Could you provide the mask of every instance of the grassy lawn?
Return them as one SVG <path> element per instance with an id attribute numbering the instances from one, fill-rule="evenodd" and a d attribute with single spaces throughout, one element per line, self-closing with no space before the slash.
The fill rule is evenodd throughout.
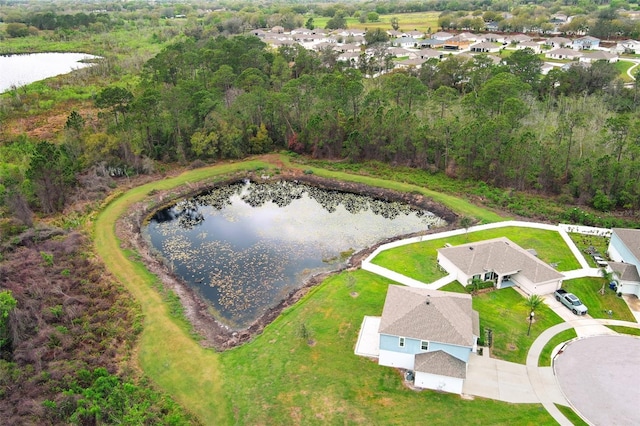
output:
<path id="1" fill-rule="evenodd" d="M 509 404 L 481 399 L 466 401 L 457 396 L 428 391 L 415 392 L 403 386 L 403 379 L 394 369 L 378 366 L 375 361 L 357 356 L 353 352 L 363 315 L 381 315 L 389 280 L 361 270 L 333 276 L 316 288 L 302 301 L 285 312 L 252 342 L 221 355 L 224 390 L 231 401 L 227 411 L 234 414 L 234 422 L 238 424 L 292 424 L 303 420 L 303 424 L 406 424 L 407 418 L 398 418 L 397 413 L 410 411 L 418 418 L 437 419 L 436 424 L 460 422 L 495 424 L 527 424 L 548 423 L 551 419 L 536 405 Z"/>
<path id="2" fill-rule="evenodd" d="M 604 295 L 600 294 L 603 282 L 603 278 L 581 278 L 577 279 L 569 280 L 563 282 L 563 288 L 579 297 L 582 302 L 588 309 L 588 313 L 594 318 L 612 319 L 635 322 L 635 318 L 629 309 L 623 298 L 618 297 L 614 291 L 605 286 L 605 290 Z M 612 316 L 607 315 L 608 310 L 612 311 Z"/>
<path id="3" fill-rule="evenodd" d="M 367 173 L 357 165 L 353 166 L 354 170 L 346 169 L 349 171 L 332 170 L 307 164 L 298 166 L 312 173 L 324 177 L 360 183 L 403 192 L 414 192 L 424 195 L 445 206 L 460 215 L 474 218 L 480 223 L 490 223 L 503 221 L 509 219 L 485 208 L 479 207 L 459 196 L 449 195 L 449 190 L 444 188 L 439 192 L 428 189 L 430 182 L 421 182 L 414 184 L 406 183 L 406 176 L 393 174 L 385 165 L 383 169 L 375 171 L 375 175 L 383 174 L 384 178 L 369 175 L 355 174 L 359 173 Z M 289 166 L 295 161 L 307 161 L 298 157 L 281 156 L 282 161 Z M 333 163 L 329 167 L 335 168 L 337 164 Z M 344 167 L 351 167 L 347 164 L 343 164 Z M 413 173 L 413 177 L 419 173 Z"/>
<path id="4" fill-rule="evenodd" d="M 622 334 L 626 334 L 636 336 L 640 336 L 640 329 L 636 328 L 629 327 L 623 326 L 607 326 L 607 327 L 616 332 Z"/>
<path id="5" fill-rule="evenodd" d="M 437 265 L 437 249 L 442 248 L 445 244 L 458 245 L 505 236 L 525 249 L 534 248 L 537 252 L 540 259 L 548 263 L 557 263 L 559 271 L 578 269 L 580 265 L 557 232 L 531 228 L 505 227 L 503 228 L 473 232 L 461 235 L 428 241 L 411 244 L 384 251 L 373 259 L 373 263 L 426 283 L 432 282 L 446 275 Z"/>
<path id="6" fill-rule="evenodd" d="M 576 233 L 569 233 L 569 235 L 572 240 L 583 254 L 588 263 L 592 267 L 598 267 L 596 263 L 591 256 L 587 254 L 585 250 L 590 247 L 594 247 L 602 256 L 606 256 L 607 251 L 609 242 L 608 238 L 598 236 L 590 235 L 584 235 Z"/>
<path id="7" fill-rule="evenodd" d="M 511 404 L 481 399 L 469 401 L 456 396 L 429 391 L 415 392 L 404 387 L 402 377 L 393 369 L 379 366 L 371 360 L 355 356 L 353 350 L 363 315 L 380 315 L 389 280 L 361 271 L 340 274 L 330 278 L 314 289 L 301 301 L 286 311 L 259 336 L 246 345 L 221 354 L 201 348 L 180 319 L 173 318 L 156 287 L 157 281 L 132 254 L 123 250 L 114 234 L 115 220 L 135 203 L 143 200 L 152 189 L 163 190 L 205 179 L 216 180 L 229 173 L 274 166 L 261 161 L 247 161 L 191 171 L 132 189 L 112 199 L 94 220 L 93 234 L 96 251 L 113 275 L 122 282 L 141 305 L 144 316 L 144 329 L 138 342 L 137 359 L 139 366 L 155 383 L 206 424 L 345 424 L 406 424 L 406 418 L 397 416 L 398 410 L 415 412 L 420 418 L 431 418 L 442 424 L 463 421 L 476 424 L 553 424 L 552 417 L 538 404 Z"/>
<path id="8" fill-rule="evenodd" d="M 577 337 L 575 329 L 568 329 L 557 334 L 551 339 L 547 343 L 544 347 L 540 354 L 538 362 L 538 366 L 542 367 L 546 367 L 551 365 L 551 354 L 554 348 L 564 342 L 568 341 Z"/>
<path id="9" fill-rule="evenodd" d="M 439 288 L 439 290 L 444 291 L 448 291 L 458 293 L 462 293 L 469 294 L 465 288 L 458 281 L 454 281 L 454 282 L 448 284 L 444 286 Z"/>
<path id="10" fill-rule="evenodd" d="M 479 312 L 480 320 L 480 337 L 484 339 L 486 329 L 490 329 L 494 332 L 491 352 L 494 357 L 508 361 L 522 364 L 526 362 L 527 353 L 531 345 L 543 331 L 564 321 L 543 303 L 536 311 L 535 320 L 531 327 L 530 335 L 526 336 L 529 325 L 529 310 L 524 303 L 524 298 L 512 288 L 507 288 L 482 294 L 473 297 L 473 308 Z"/>
<path id="11" fill-rule="evenodd" d="M 379 15 L 379 20 L 374 22 L 368 22 L 362 23 L 356 18 L 346 17 L 347 28 L 356 29 L 364 29 L 369 30 L 379 28 L 383 30 L 392 30 L 391 22 L 391 18 L 395 17 L 398 18 L 399 28 L 400 31 L 407 31 L 416 30 L 426 32 L 430 29 L 434 32 L 438 31 L 438 22 L 439 12 L 418 12 L 414 13 L 407 13 L 385 14 Z M 330 18 L 328 17 L 314 16 L 314 25 L 318 28 L 324 28 Z"/>
<path id="12" fill-rule="evenodd" d="M 571 409 L 570 407 L 558 404 L 554 404 L 559 410 L 573 425 L 578 426 L 587 426 L 590 425 L 586 422 Z"/>
<path id="13" fill-rule="evenodd" d="M 619 73 L 619 77 L 626 83 L 632 82 L 633 80 L 628 74 L 627 72 L 631 67 L 635 65 L 635 63 L 630 61 L 620 60 L 614 64 L 615 68 L 617 69 Z"/>
<path id="14" fill-rule="evenodd" d="M 153 275 L 127 251 L 123 250 L 114 234 L 115 222 L 133 203 L 143 200 L 151 190 L 169 189 L 192 182 L 239 170 L 254 169 L 266 164 L 254 161 L 220 166 L 188 172 L 176 177 L 154 182 L 134 188 L 110 202 L 96 218 L 93 228 L 94 243 L 96 251 L 108 269 L 127 289 L 140 304 L 145 318 L 143 331 L 138 344 L 137 359 L 144 372 L 159 386 L 174 397 L 181 405 L 201 419 L 220 424 L 227 423 L 229 418 L 227 413 L 218 354 L 210 350 L 205 350 L 192 338 L 181 320 L 172 317 L 159 292 L 155 290 L 157 278 Z"/>

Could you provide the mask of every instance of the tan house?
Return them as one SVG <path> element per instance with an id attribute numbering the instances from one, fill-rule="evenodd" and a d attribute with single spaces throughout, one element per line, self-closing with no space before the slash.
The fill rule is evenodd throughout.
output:
<path id="1" fill-rule="evenodd" d="M 605 61 L 609 63 L 614 63 L 618 62 L 619 58 L 617 54 L 605 51 L 594 51 L 582 52 L 583 55 L 579 58 L 579 62 L 584 62 L 591 63 L 599 61 Z"/>
<path id="2" fill-rule="evenodd" d="M 535 255 L 519 246 L 507 238 L 503 237 L 489 240 L 439 249 L 437 259 L 440 266 L 450 274 L 454 275 L 459 282 L 465 285 L 473 279 L 479 279 L 485 281 L 493 281 L 497 289 L 513 286 L 517 286 L 528 294 L 549 294 L 560 288 L 564 276 L 549 265 L 539 259 Z"/>
<path id="3" fill-rule="evenodd" d="M 579 58 L 584 55 L 576 50 L 565 48 L 560 48 L 549 51 L 545 55 L 545 57 L 550 59 L 565 60 L 574 60 Z"/>

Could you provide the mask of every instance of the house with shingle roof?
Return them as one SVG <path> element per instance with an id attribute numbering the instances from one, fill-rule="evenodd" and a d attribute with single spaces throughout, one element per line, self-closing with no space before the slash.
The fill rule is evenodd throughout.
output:
<path id="1" fill-rule="evenodd" d="M 429 289 L 390 285 L 387 294 L 378 330 L 379 336 L 379 365 L 401 368 L 414 371 L 414 386 L 422 388 L 431 389 L 460 394 L 466 377 L 467 365 L 471 353 L 476 351 L 479 332 L 479 314 L 472 309 L 472 300 L 470 295 Z"/>
<path id="2" fill-rule="evenodd" d="M 572 47 L 577 50 L 590 49 L 594 49 L 598 48 L 600 43 L 600 39 L 590 36 L 586 36 L 573 40 Z"/>
<path id="3" fill-rule="evenodd" d="M 619 58 L 617 54 L 605 51 L 599 50 L 595 51 L 583 52 L 583 55 L 579 59 L 580 62 L 587 62 L 591 63 L 599 61 L 605 61 L 609 63 L 613 63 L 618 62 Z"/>
<path id="4" fill-rule="evenodd" d="M 619 282 L 617 291 L 624 294 L 633 294 L 640 298 L 640 229 L 613 228 L 609 245 L 607 250 L 609 257 L 613 262 L 609 262 L 609 266 Z"/>
<path id="5" fill-rule="evenodd" d="M 459 282 L 465 285 L 475 279 L 486 281 L 493 281 L 497 289 L 513 286 L 517 286 L 528 294 L 549 294 L 560 288 L 564 276 L 549 265 L 539 259 L 529 251 L 524 249 L 505 237 L 439 249 L 437 259 L 440 266 L 450 274 L 454 275 Z"/>
<path id="6" fill-rule="evenodd" d="M 569 60 L 574 60 L 580 58 L 583 54 L 576 50 L 565 48 L 558 48 L 545 53 L 545 57 L 550 59 Z"/>

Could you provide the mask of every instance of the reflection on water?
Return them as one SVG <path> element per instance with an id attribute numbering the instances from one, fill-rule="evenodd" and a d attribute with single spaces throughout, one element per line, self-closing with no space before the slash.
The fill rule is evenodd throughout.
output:
<path id="1" fill-rule="evenodd" d="M 146 230 L 152 246 L 161 253 L 177 275 L 194 288 L 210 303 L 219 320 L 234 328 L 244 328 L 270 308 L 276 305 L 293 290 L 300 287 L 306 278 L 315 273 L 334 269 L 342 262 L 341 253 L 362 249 L 388 237 L 416 232 L 444 224 L 441 219 L 428 212 L 399 203 L 387 202 L 360 195 L 321 189 L 298 183 L 284 182 L 260 184 L 246 182 L 214 189 L 160 211 L 153 216 Z"/>
<path id="2" fill-rule="evenodd" d="M 0 55 L 0 93 L 8 90 L 14 86 L 17 87 L 28 84 L 51 77 L 68 73 L 74 70 L 93 65 L 84 61 L 99 58 L 95 56 L 82 53 L 53 53 L 20 54 L 18 55 Z"/>

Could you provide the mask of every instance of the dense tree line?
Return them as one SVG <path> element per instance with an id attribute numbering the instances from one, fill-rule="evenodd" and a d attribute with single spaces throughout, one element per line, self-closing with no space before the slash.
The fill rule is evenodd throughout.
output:
<path id="1" fill-rule="evenodd" d="M 64 205 L 67 189 L 76 184 L 75 174 L 94 165 L 114 177 L 153 170 L 154 161 L 184 162 L 231 159 L 283 149 L 320 158 L 378 161 L 441 172 L 457 178 L 480 180 L 494 186 L 561 196 L 567 202 L 585 203 L 600 210 L 623 209 L 634 211 L 640 207 L 640 128 L 637 124 L 638 87 L 624 87 L 613 65 L 601 61 L 587 68 L 577 65 L 541 76 L 541 60 L 529 50 L 516 51 L 497 66 L 487 55 L 450 57 L 426 62 L 420 69 L 396 70 L 374 78 L 364 77 L 379 68 L 371 68 L 371 62 L 384 62 L 385 58 L 371 58 L 352 69 L 327 52 L 312 52 L 295 45 L 270 51 L 257 37 L 239 37 L 201 40 L 187 39 L 171 45 L 146 63 L 138 86 L 110 85 L 95 96 L 95 105 L 102 111 L 103 130 L 86 129 L 81 114 L 70 112 L 63 144 L 21 142 L 1 148 L 6 155 L 30 159 L 19 166 L 0 170 L 0 195 L 16 214 L 28 217 L 26 205 L 45 212 L 59 211 Z"/>
<path id="2" fill-rule="evenodd" d="M 96 100 L 110 125 L 106 134 L 89 134 L 84 155 L 88 162 L 106 158 L 115 165 L 140 167 L 142 156 L 157 160 L 184 161 L 236 158 L 286 148 L 318 158 L 347 158 L 354 161 L 375 160 L 444 172 L 456 177 L 478 179 L 498 186 L 556 194 L 589 203 L 602 210 L 639 207 L 640 127 L 636 126 L 637 88 L 626 88 L 616 79 L 617 71 L 608 63 L 596 63 L 588 68 L 575 65 L 566 70 L 554 70 L 542 78 L 540 59 L 529 50 L 517 51 L 497 66 L 485 55 L 471 57 L 453 56 L 442 61 L 429 61 L 419 70 L 394 71 L 375 78 L 364 78 L 369 70 L 362 63 L 360 69 L 346 67 L 320 54 L 297 47 L 285 47 L 276 52 L 267 49 L 259 39 L 251 37 L 219 38 L 198 42 L 189 40 L 170 46 L 146 64 L 140 85 L 130 90 L 117 87 L 105 89 Z M 107 96 L 120 91 L 120 96 Z"/>

